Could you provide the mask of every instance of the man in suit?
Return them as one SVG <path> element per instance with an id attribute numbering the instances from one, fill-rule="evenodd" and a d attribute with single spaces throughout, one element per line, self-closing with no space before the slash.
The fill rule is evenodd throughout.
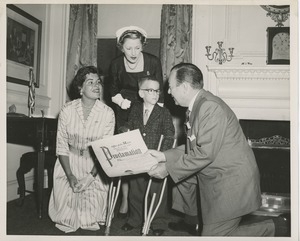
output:
<path id="1" fill-rule="evenodd" d="M 163 178 L 170 175 L 174 182 L 180 184 L 191 178 L 195 178 L 198 184 L 203 225 L 202 236 L 275 236 L 275 226 L 272 219 L 249 225 L 240 225 L 241 217 L 256 210 L 261 206 L 260 176 L 253 152 L 249 146 L 236 116 L 226 103 L 216 96 L 203 89 L 203 79 L 202 72 L 194 64 L 182 63 L 172 68 L 169 78 L 169 86 L 168 93 L 171 94 L 176 104 L 188 108 L 188 115 L 189 119 L 186 123 L 187 131 L 187 141 L 186 148 L 182 146 L 163 152 L 152 150 L 148 151 L 160 162 L 149 171 L 148 175 L 158 178 Z"/>

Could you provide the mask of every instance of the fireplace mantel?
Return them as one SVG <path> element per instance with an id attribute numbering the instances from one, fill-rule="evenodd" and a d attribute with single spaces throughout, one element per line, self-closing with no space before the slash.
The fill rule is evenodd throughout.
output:
<path id="1" fill-rule="evenodd" d="M 234 111 L 239 119 L 253 119 L 276 120 L 290 120 L 290 66 L 277 65 L 267 66 L 230 66 L 207 66 L 209 77 L 206 87 L 212 92 L 223 99 Z"/>
<path id="2" fill-rule="evenodd" d="M 239 66 L 207 66 L 207 68 L 209 72 L 213 72 L 218 79 L 230 78 L 245 79 L 251 78 L 251 79 L 255 78 L 256 79 L 283 79 L 289 81 L 290 75 L 290 70 L 289 66 L 282 66 L 276 65 L 278 66 L 272 65 L 274 66 L 257 67 L 247 66 L 243 67 Z"/>

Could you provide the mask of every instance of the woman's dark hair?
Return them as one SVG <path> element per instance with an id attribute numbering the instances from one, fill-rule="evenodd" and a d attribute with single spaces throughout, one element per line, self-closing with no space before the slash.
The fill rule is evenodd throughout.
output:
<path id="1" fill-rule="evenodd" d="M 121 35 L 117 44 L 117 46 L 121 51 L 125 40 L 126 39 L 130 38 L 131 39 L 140 39 L 141 42 L 143 47 L 147 44 L 146 39 L 146 37 L 138 31 L 136 30 L 130 30 L 126 31 Z"/>
<path id="2" fill-rule="evenodd" d="M 98 70 L 95 66 L 84 66 L 78 70 L 70 86 L 69 92 L 69 96 L 71 99 L 72 100 L 76 99 L 81 98 L 80 91 L 83 84 L 86 79 L 86 75 L 89 74 L 97 74 L 99 77 L 100 78 Z"/>

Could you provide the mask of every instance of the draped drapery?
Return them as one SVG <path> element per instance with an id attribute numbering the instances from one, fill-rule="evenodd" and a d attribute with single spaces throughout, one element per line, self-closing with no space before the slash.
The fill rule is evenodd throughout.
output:
<path id="1" fill-rule="evenodd" d="M 92 65 L 97 66 L 97 41 L 96 37 L 97 31 L 97 24 L 98 6 L 94 4 L 70 4 L 69 30 L 68 40 L 67 61 L 66 86 L 68 95 L 69 95 L 69 86 L 77 72 L 77 70 L 83 66 Z"/>
<path id="2" fill-rule="evenodd" d="M 173 117 L 173 121 L 175 128 L 175 133 L 178 143 L 181 144 L 185 142 L 185 137 L 183 125 L 185 114 L 185 108 L 175 105 L 174 101 L 170 95 L 166 93 L 168 88 L 167 82 L 171 68 L 175 65 L 179 63 L 192 61 L 192 23 L 193 5 L 162 5 L 161 24 L 161 35 L 160 54 L 160 58 L 162 65 L 165 95 L 165 105 L 170 111 Z"/>
<path id="3" fill-rule="evenodd" d="M 161 24 L 161 34 L 160 57 L 162 65 L 164 83 L 168 78 L 171 68 L 175 65 L 182 62 L 191 62 L 192 58 L 192 23 L 193 5 L 162 5 Z"/>

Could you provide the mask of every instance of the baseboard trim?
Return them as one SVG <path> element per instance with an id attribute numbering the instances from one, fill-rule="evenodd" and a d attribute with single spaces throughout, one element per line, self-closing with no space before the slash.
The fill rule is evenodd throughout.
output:
<path id="1" fill-rule="evenodd" d="M 18 184 L 16 179 L 14 180 L 7 181 L 7 199 L 6 197 L 7 202 L 14 200 L 19 198 L 18 189 Z M 31 176 L 25 176 L 25 182 L 26 190 L 31 191 L 33 191 L 33 187 L 34 177 L 33 175 Z M 44 178 L 44 188 L 48 188 L 48 177 L 47 172 L 45 169 Z M 26 192 L 25 195 L 26 195 L 30 194 Z"/>

